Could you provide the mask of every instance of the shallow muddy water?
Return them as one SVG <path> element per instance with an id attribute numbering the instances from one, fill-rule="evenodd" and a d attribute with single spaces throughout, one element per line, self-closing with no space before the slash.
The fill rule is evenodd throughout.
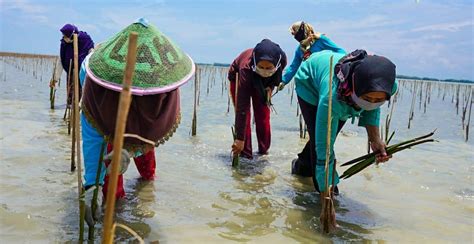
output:
<path id="1" fill-rule="evenodd" d="M 403 86 L 394 110 L 391 128 L 396 130 L 395 142 L 425 134 L 437 128 L 435 136 L 440 142 L 422 145 L 400 153 L 384 165 L 374 166 L 347 180 L 342 180 L 339 186 L 341 193 L 336 199 L 337 220 L 341 228 L 332 235 L 321 235 L 319 220 L 320 207 L 319 196 L 315 193 L 310 179 L 297 177 L 290 174 L 291 161 L 304 146 L 306 139 L 300 139 L 296 100 L 286 88 L 273 98 L 277 114 L 272 114 L 272 144 L 269 155 L 247 162 L 234 169 L 230 166 L 231 127 L 234 118 L 232 111 L 227 115 L 227 91 L 222 89 L 222 79 L 217 71 L 217 81 L 202 79 L 198 121 L 197 137 L 190 137 L 193 106 L 194 85 L 192 80 L 181 89 L 182 121 L 175 135 L 165 144 L 156 149 L 157 177 L 153 182 L 141 181 L 134 165 L 125 174 L 126 198 L 117 203 L 117 220 L 133 229 L 148 242 L 173 243 L 212 243 L 235 242 L 264 243 L 291 243 L 365 241 L 383 242 L 468 243 L 473 241 L 474 197 L 473 177 L 474 167 L 474 151 L 472 140 L 465 143 L 460 119 L 448 93 L 444 102 L 434 88 L 426 114 L 417 102 L 411 129 L 407 129 L 411 100 L 409 85 Z M 67 135 L 67 127 L 63 119 L 66 86 L 59 87 L 54 110 L 49 109 L 49 78 L 37 79 L 0 60 L 0 193 L 0 239 L 2 243 L 37 243 L 76 242 L 78 237 L 77 175 L 69 171 L 71 137 Z M 348 122 L 336 141 L 336 155 L 341 163 L 366 153 L 366 133 Z M 116 238 L 123 241 L 134 240 L 126 233 L 119 231 Z M 383 114 L 389 111 L 384 104 Z M 340 174 L 345 169 L 338 167 Z"/>

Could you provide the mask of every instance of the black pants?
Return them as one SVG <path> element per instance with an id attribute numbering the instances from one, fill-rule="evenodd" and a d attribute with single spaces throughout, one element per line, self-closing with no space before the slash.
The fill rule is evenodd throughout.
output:
<path id="1" fill-rule="evenodd" d="M 312 177 L 315 188 L 319 191 L 319 188 L 314 174 L 316 167 L 316 163 L 317 157 L 315 143 L 315 130 L 316 126 L 315 124 L 317 112 L 317 106 L 312 105 L 308 103 L 302 99 L 298 96 L 298 101 L 302 115 L 306 124 L 310 139 L 306 144 L 302 151 L 298 154 L 298 158 L 292 166 L 292 174 L 294 174 L 305 177 Z M 346 121 L 338 121 L 338 126 L 337 133 L 339 133 Z"/>

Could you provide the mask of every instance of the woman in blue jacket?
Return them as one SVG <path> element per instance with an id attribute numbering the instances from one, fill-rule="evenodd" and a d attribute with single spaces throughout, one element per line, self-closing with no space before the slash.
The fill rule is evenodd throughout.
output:
<path id="1" fill-rule="evenodd" d="M 347 52 L 335 43 L 322 33 L 315 32 L 313 28 L 310 24 L 303 21 L 298 21 L 291 25 L 289 29 L 291 33 L 295 39 L 299 44 L 295 51 L 293 60 L 290 66 L 286 69 L 282 78 L 282 82 L 279 87 L 280 91 L 287 84 L 289 83 L 296 73 L 301 64 L 303 60 L 305 60 L 313 53 L 318 52 L 324 50 L 330 50 L 334 52 L 339 53 L 345 54 Z"/>
<path id="2" fill-rule="evenodd" d="M 302 64 L 295 77 L 296 91 L 303 116 L 308 128 L 311 146 L 314 150 L 311 158 L 315 187 L 318 192 L 323 192 L 326 188 L 324 179 L 325 173 L 324 169 L 325 163 L 328 111 L 329 77 L 332 76 L 332 115 L 330 153 L 331 151 L 329 182 L 332 182 L 332 171 L 334 159 L 334 153 L 333 148 L 336 137 L 340 129 L 347 119 L 359 117 L 359 126 L 366 127 L 372 150 L 381 152 L 377 157 L 377 161 L 382 162 L 386 161 L 391 157 L 385 153 L 386 144 L 381 140 L 379 133 L 380 106 L 394 94 L 398 86 L 395 80 L 395 65 L 385 57 L 367 54 L 365 50 L 357 50 L 347 55 L 328 51 L 323 51 L 315 53 Z M 330 74 L 330 61 L 331 55 L 333 59 L 334 73 Z M 339 183 L 337 173 L 334 182 L 334 187 Z"/>
<path id="3" fill-rule="evenodd" d="M 291 33 L 298 42 L 299 44 L 295 51 L 293 60 L 290 66 L 285 71 L 278 89 L 281 90 L 292 80 L 299 68 L 302 62 L 308 58 L 313 53 L 325 50 L 330 50 L 337 53 L 346 54 L 345 50 L 340 47 L 326 36 L 318 32 L 315 32 L 313 28 L 310 24 L 303 21 L 298 21 L 291 25 L 289 29 Z M 308 141 L 302 151 L 299 153 L 297 158 L 292 161 L 292 173 L 301 176 L 308 177 L 312 176 L 311 163 L 311 154 L 314 149 L 310 146 L 310 142 Z"/>

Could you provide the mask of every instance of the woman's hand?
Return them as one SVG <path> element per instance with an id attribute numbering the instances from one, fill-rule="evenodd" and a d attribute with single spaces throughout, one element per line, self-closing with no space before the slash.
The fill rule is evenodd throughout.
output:
<path id="1" fill-rule="evenodd" d="M 372 140 L 370 144 L 372 149 L 374 152 L 379 151 L 380 151 L 380 153 L 376 155 L 376 162 L 379 163 L 385 162 L 389 160 L 392 156 L 393 155 L 387 155 L 386 150 L 386 144 L 380 139 L 374 141 L 373 142 Z"/>
<path id="2" fill-rule="evenodd" d="M 372 150 L 375 152 L 379 151 L 380 153 L 376 155 L 376 160 L 377 164 L 379 163 L 388 161 L 392 156 L 393 155 L 387 155 L 386 151 L 386 147 L 387 147 L 384 141 L 382 140 L 381 139 L 378 126 L 365 125 L 368 135 L 369 139 Z"/>
<path id="3" fill-rule="evenodd" d="M 232 152 L 234 156 L 238 155 L 243 151 L 244 147 L 244 142 L 245 141 L 241 140 L 236 139 L 233 144 L 232 147 Z"/>

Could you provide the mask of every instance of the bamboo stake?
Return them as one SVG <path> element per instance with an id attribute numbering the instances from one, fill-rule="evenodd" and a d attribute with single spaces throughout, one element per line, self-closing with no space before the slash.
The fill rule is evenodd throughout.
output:
<path id="1" fill-rule="evenodd" d="M 56 83 L 55 77 L 56 69 L 56 63 L 54 63 L 54 65 L 52 73 L 52 77 L 50 81 L 50 109 L 54 109 L 54 101 L 55 97 Z"/>
<path id="2" fill-rule="evenodd" d="M 471 98 L 469 111 L 468 118 L 465 131 L 466 131 L 465 136 L 466 134 L 465 138 L 466 137 L 465 141 L 467 142 L 469 138 L 469 131 L 470 123 L 471 113 L 473 101 L 473 97 L 472 90 L 471 91 Z"/>
<path id="3" fill-rule="evenodd" d="M 429 91 L 429 85 L 427 82 L 426 87 L 425 98 L 425 102 L 423 104 L 423 113 L 426 114 L 426 105 L 428 101 Z"/>
<path id="4" fill-rule="evenodd" d="M 238 98 L 239 80 L 239 73 L 236 73 L 236 79 L 235 96 L 234 109 L 235 119 L 237 115 L 237 104 Z M 233 155 L 232 162 L 232 167 L 237 167 L 239 164 L 239 154 L 235 155 Z M 234 127 L 232 127 L 232 131 L 234 140 L 234 142 L 237 137 L 236 130 L 235 132 Z M 247 140 L 251 140 L 251 138 L 247 138 Z M 234 125 L 235 127 L 235 124 Z"/>
<path id="5" fill-rule="evenodd" d="M 431 99 L 431 95 L 432 87 L 433 83 L 430 83 L 429 86 L 428 100 L 428 104 L 430 104 Z"/>
<path id="6" fill-rule="evenodd" d="M 329 233 L 331 229 L 330 225 L 333 221 L 335 224 L 335 215 L 333 216 L 334 209 L 332 196 L 331 189 L 329 185 L 329 168 L 331 153 L 331 142 L 332 104 L 332 88 L 333 66 L 333 55 L 330 59 L 329 82 L 328 106 L 327 123 L 327 128 L 326 149 L 325 172 L 325 191 L 321 193 L 324 198 L 322 205 L 321 221 L 323 225 L 323 230 L 325 233 Z"/>
<path id="7" fill-rule="evenodd" d="M 200 91 L 201 85 L 201 76 L 204 71 L 204 73 L 206 72 L 206 68 L 205 66 L 201 67 L 200 67 L 197 64 L 196 69 L 201 68 L 201 70 L 199 72 L 198 76 L 196 76 L 198 80 L 197 85 L 197 107 L 201 106 L 200 105 L 200 99 L 201 89 Z"/>
<path id="8" fill-rule="evenodd" d="M 465 120 L 466 116 L 467 108 L 469 105 L 470 98 L 472 89 L 471 87 L 468 92 L 467 93 L 467 94 L 463 100 L 464 104 L 462 111 L 462 125 L 463 131 L 465 128 Z"/>
<path id="9" fill-rule="evenodd" d="M 200 79 L 199 81 L 199 75 L 200 71 L 197 65 L 196 66 L 195 77 L 194 82 L 195 86 L 194 93 L 194 108 L 192 122 L 192 136 L 196 136 L 197 132 L 197 119 L 198 93 Z"/>
<path id="10" fill-rule="evenodd" d="M 139 35 L 135 32 L 131 32 L 129 38 L 128 53 L 127 53 L 125 70 L 123 82 L 123 86 L 119 102 L 118 112 L 113 144 L 115 153 L 113 153 L 111 165 L 111 174 L 109 180 L 109 187 L 106 198 L 106 211 L 104 219 L 104 227 L 102 244 L 111 244 L 114 238 L 113 225 L 113 216 L 115 207 L 117 182 L 118 182 L 119 167 L 119 163 L 121 159 L 121 152 L 123 145 L 123 136 L 125 129 L 131 98 L 131 93 L 130 89 L 134 72 L 136 59 L 137 39 Z"/>
<path id="11" fill-rule="evenodd" d="M 397 93 L 393 99 L 392 105 L 390 109 L 390 111 L 386 118 L 385 129 L 385 140 L 387 143 L 388 139 L 388 135 L 389 136 L 391 120 L 393 115 L 394 108 L 396 103 L 396 97 L 398 93 Z"/>
<path id="12" fill-rule="evenodd" d="M 75 123 L 76 117 L 75 118 L 76 113 L 75 112 L 75 108 L 73 107 L 71 111 L 71 109 L 69 109 L 69 113 L 70 115 L 72 110 L 72 114 L 72 115 L 69 116 L 69 120 L 68 125 L 71 125 L 71 122 L 72 124 L 72 138 L 71 143 L 72 141 L 71 150 L 71 158 L 70 171 L 73 172 L 75 171 L 76 167 L 75 159 L 76 149 L 75 145 L 76 137 L 76 127 Z M 73 98 L 75 99 L 75 97 L 73 94 Z M 70 131 L 68 128 L 68 132 Z"/>
<path id="13" fill-rule="evenodd" d="M 414 114 L 414 110 L 416 99 L 416 87 L 417 89 L 416 83 L 413 83 L 413 94 L 411 107 L 409 115 L 408 128 L 409 130 L 411 126 L 411 121 L 413 120 Z"/>
<path id="14" fill-rule="evenodd" d="M 442 100 L 443 102 L 445 99 L 447 89 L 447 85 L 445 83 L 444 86 Z"/>
<path id="15" fill-rule="evenodd" d="M 424 82 L 422 81 L 420 81 L 420 87 L 419 91 L 420 89 L 419 96 L 419 109 L 420 111 L 422 106 L 423 90 L 423 86 Z"/>
<path id="16" fill-rule="evenodd" d="M 456 97 L 456 101 L 455 105 L 456 109 L 456 113 L 458 116 L 459 112 L 459 97 L 460 89 L 460 85 L 458 85 L 457 88 Z"/>
<path id="17" fill-rule="evenodd" d="M 210 95 L 209 94 L 210 89 L 212 85 L 213 84 L 209 84 L 211 83 L 211 79 L 209 76 L 207 80 L 208 81 L 207 84 L 206 96 Z M 215 75 L 213 73 L 215 72 L 211 71 L 209 75 L 211 76 Z"/>
<path id="18" fill-rule="evenodd" d="M 74 113 L 73 120 L 74 124 L 73 131 L 73 150 L 75 142 L 75 148 L 77 151 L 76 156 L 77 162 L 77 166 L 78 192 L 80 212 L 79 240 L 81 243 L 84 239 L 84 225 L 85 207 L 83 195 L 82 178 L 81 158 L 81 154 L 80 141 L 81 141 L 80 134 L 79 109 L 79 93 L 78 68 L 78 41 L 77 34 L 73 34 L 74 59 L 74 95 Z M 71 170 L 73 169 L 73 165 L 71 165 Z"/>

